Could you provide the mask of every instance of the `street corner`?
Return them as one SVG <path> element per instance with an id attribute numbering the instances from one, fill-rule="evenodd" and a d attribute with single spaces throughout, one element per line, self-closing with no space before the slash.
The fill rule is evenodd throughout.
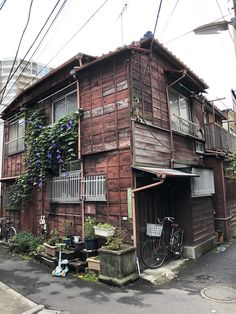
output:
<path id="1" fill-rule="evenodd" d="M 162 285 L 168 282 L 177 276 L 181 268 L 187 263 L 188 259 L 180 259 L 176 260 L 172 260 L 163 265 L 159 268 L 155 269 L 146 269 L 142 272 L 141 277 L 142 278 L 156 285 Z"/>
<path id="2" fill-rule="evenodd" d="M 20 314 L 36 307 L 38 305 L 26 298 L 12 289 L 8 287 L 8 286 L 1 282 L 0 283 L 0 313 L 9 314 Z"/>

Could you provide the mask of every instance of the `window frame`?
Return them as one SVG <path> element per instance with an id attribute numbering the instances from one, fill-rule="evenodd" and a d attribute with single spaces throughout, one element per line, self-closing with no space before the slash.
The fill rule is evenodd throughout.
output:
<path id="1" fill-rule="evenodd" d="M 25 134 L 25 119 L 22 117 L 20 117 L 14 120 L 9 123 L 8 140 L 5 144 L 7 147 L 7 154 L 8 156 L 11 155 L 18 153 L 23 152 L 25 148 L 25 140 L 24 142 Z M 17 124 L 16 132 L 16 136 L 12 138 L 10 138 L 11 134 L 11 128 L 12 126 Z M 9 149 L 10 145 L 14 143 L 15 141 L 15 149 Z M 20 127 L 22 127 L 23 125 L 23 135 L 20 136 Z M 22 143 L 20 145 L 19 143 L 22 139 Z M 22 122 L 19 121 L 23 120 L 22 121 Z"/>
<path id="2" fill-rule="evenodd" d="M 63 117 L 73 111 L 68 112 L 67 104 L 66 102 L 66 98 L 70 95 L 75 94 L 75 111 L 72 112 L 76 112 L 78 111 L 77 98 L 77 89 L 74 90 L 65 94 L 60 97 L 53 100 L 52 103 L 52 124 L 56 123 Z M 59 119 L 55 120 L 55 112 L 56 112 L 55 108 L 55 104 L 64 99 L 65 105 L 65 115 L 61 116 Z"/>

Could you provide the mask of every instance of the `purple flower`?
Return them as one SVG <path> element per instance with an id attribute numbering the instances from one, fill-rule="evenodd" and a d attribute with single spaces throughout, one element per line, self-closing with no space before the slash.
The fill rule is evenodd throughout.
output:
<path id="1" fill-rule="evenodd" d="M 70 123 L 67 123 L 66 125 L 67 129 L 71 129 L 72 127 Z"/>
<path id="2" fill-rule="evenodd" d="M 47 158 L 50 159 L 52 158 L 52 154 L 51 151 L 47 151 Z"/>

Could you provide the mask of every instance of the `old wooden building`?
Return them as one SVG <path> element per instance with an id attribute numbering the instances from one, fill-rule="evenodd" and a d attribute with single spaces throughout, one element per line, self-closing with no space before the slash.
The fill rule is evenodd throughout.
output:
<path id="1" fill-rule="evenodd" d="M 171 215 L 185 230 L 185 252 L 187 256 L 197 257 L 212 246 L 216 238 L 216 229 L 228 235 L 232 230 L 235 219 L 235 199 L 232 190 L 234 185 L 225 178 L 224 170 L 227 153 L 231 148 L 214 146 L 216 139 L 216 132 L 225 117 L 202 96 L 208 86 L 170 52 L 155 40 L 149 38 L 97 58 L 79 54 L 18 95 L 4 111 L 1 117 L 5 120 L 4 136 L 3 191 L 5 195 L 2 214 L 9 213 L 20 230 L 30 230 L 36 233 L 40 232 L 39 222 L 41 215 L 45 215 L 49 229 L 56 228 L 63 232 L 63 225 L 69 225 L 73 234 L 83 235 L 84 216 L 95 216 L 98 222 L 109 222 L 117 226 L 123 226 L 129 230 L 130 238 L 139 249 L 144 239 L 146 223 Z M 67 176 L 60 174 L 47 179 L 47 184 L 42 188 L 35 188 L 28 199 L 17 208 L 10 208 L 7 195 L 9 189 L 25 170 L 24 155 L 24 121 L 19 114 L 32 108 L 42 108 L 46 114 L 48 128 L 69 111 L 83 110 L 83 114 L 79 120 L 77 154 L 76 159 L 70 162 Z M 215 221 L 224 223 L 215 226 Z"/>

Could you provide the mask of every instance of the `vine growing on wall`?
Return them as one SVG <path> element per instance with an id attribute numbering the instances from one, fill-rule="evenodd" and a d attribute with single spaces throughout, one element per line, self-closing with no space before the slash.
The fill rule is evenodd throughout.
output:
<path id="1" fill-rule="evenodd" d="M 232 152 L 228 154 L 228 167 L 226 169 L 228 176 L 232 179 L 236 179 L 236 152 Z"/>
<path id="2" fill-rule="evenodd" d="M 25 159 L 26 169 L 25 173 L 20 176 L 12 188 L 9 195 L 11 206 L 19 206 L 22 200 L 28 196 L 34 187 L 42 188 L 43 185 L 47 177 L 58 174 L 60 166 L 62 172 L 66 174 L 65 163 L 76 158 L 76 145 L 78 138 L 78 120 L 82 113 L 81 111 L 76 113 L 71 113 L 63 117 L 56 123 L 50 126 L 46 126 L 46 117 L 43 110 L 37 110 L 33 111 L 28 111 L 25 118 L 26 122 L 25 137 Z"/>

